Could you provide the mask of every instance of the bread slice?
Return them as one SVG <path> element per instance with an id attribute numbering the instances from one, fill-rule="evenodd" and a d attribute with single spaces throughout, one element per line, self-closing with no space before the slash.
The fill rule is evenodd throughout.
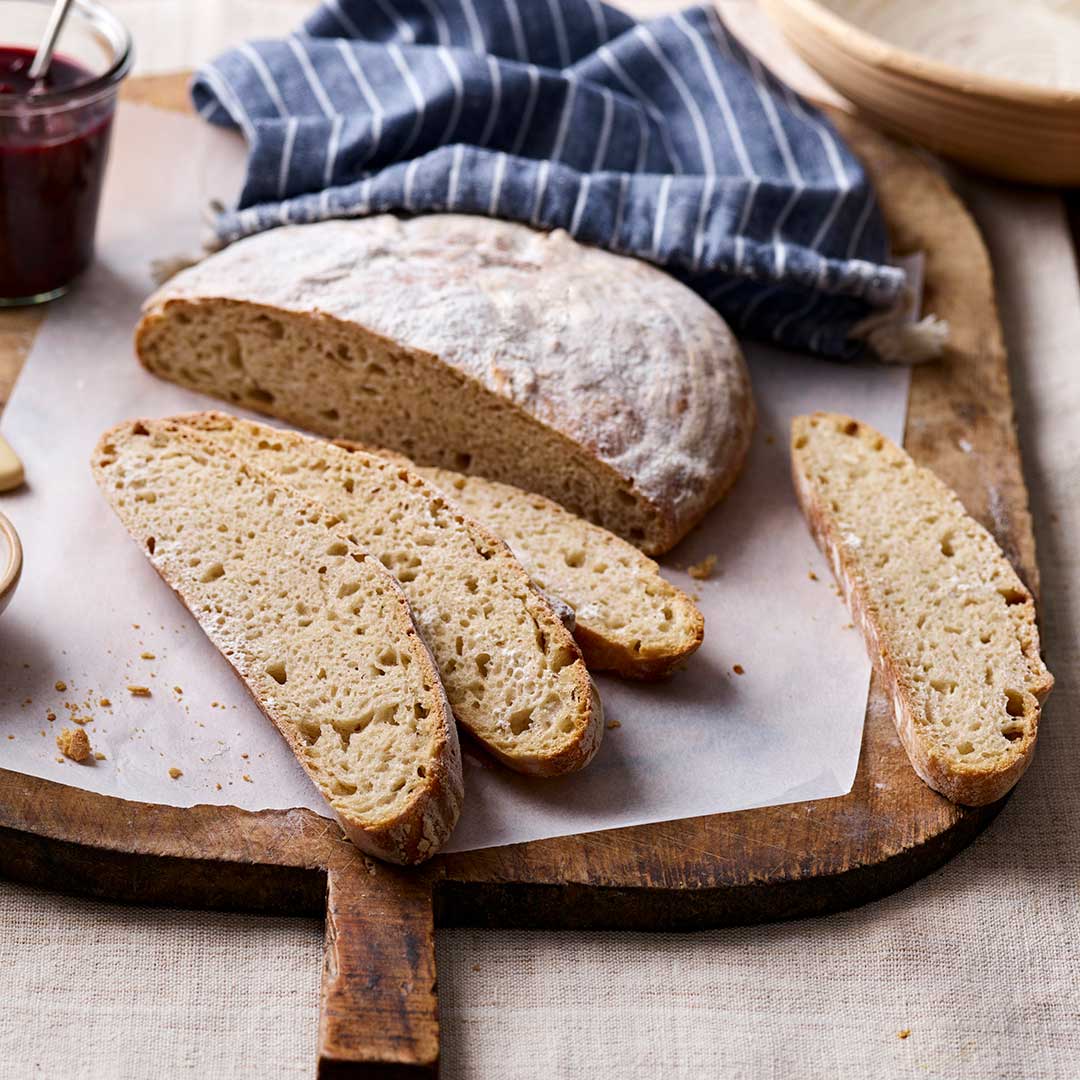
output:
<path id="1" fill-rule="evenodd" d="M 1025 772 L 1034 751 L 1041 705 L 1054 683 L 1041 658 L 1033 599 L 990 534 L 966 513 L 958 498 L 930 471 L 916 466 L 904 451 L 872 429 L 847 416 L 821 413 L 795 418 L 791 432 L 794 486 L 813 534 L 829 560 L 892 699 L 898 732 L 916 772 L 930 786 L 959 804 L 983 805 L 1001 798 Z"/>
<path id="2" fill-rule="evenodd" d="M 428 214 L 404 219 L 386 215 L 282 227 L 240 240 L 173 277 L 148 301 L 135 337 L 138 359 L 155 374 L 326 436 L 393 448 L 420 462 L 500 480 L 544 494 L 654 555 L 669 549 L 726 493 L 746 458 L 754 416 L 750 381 L 738 344 L 721 317 L 700 296 L 653 265 L 577 243 L 563 231 L 544 233 L 520 224 L 468 215 Z"/>
<path id="3" fill-rule="evenodd" d="M 598 748 L 603 730 L 601 707 L 575 640 L 502 542 L 452 504 L 439 491 L 401 465 L 365 452 L 351 453 L 330 443 L 219 413 L 204 413 L 178 418 L 224 452 L 230 452 L 328 508 L 359 543 L 394 574 L 406 595 L 423 638 L 431 649 L 458 722 L 500 760 L 517 771 L 550 777 L 586 766 Z"/>
<path id="4" fill-rule="evenodd" d="M 102 437 L 92 456 L 93 473 L 109 502 L 164 580 L 175 590 L 208 636 L 222 652 L 330 804 L 348 837 L 365 852 L 397 863 L 414 864 L 436 853 L 450 834 L 462 805 L 463 785 L 457 733 L 433 660 L 412 622 L 404 595 L 390 573 L 361 549 L 333 513 L 270 480 L 255 469 L 219 453 L 214 445 L 186 427 L 163 421 L 135 421 L 116 426 Z"/>
<path id="5" fill-rule="evenodd" d="M 667 676 L 700 647 L 704 632 L 704 618 L 689 596 L 663 578 L 656 563 L 620 537 L 573 514 L 547 498 L 507 484 L 436 467 L 419 466 L 400 455 L 385 450 L 373 450 L 401 462 L 444 492 L 459 506 L 502 538 L 535 582 L 549 595 L 567 603 L 574 613 L 574 634 L 590 671 L 612 671 L 631 679 L 654 680 Z M 338 442 L 347 448 L 358 448 L 353 444 Z"/>

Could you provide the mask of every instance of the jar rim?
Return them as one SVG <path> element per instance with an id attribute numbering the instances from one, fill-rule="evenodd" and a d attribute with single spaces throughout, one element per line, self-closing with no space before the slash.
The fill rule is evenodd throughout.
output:
<path id="1" fill-rule="evenodd" d="M 0 95 L 0 114 L 35 112 L 87 103 L 111 90 L 129 73 L 133 60 L 134 50 L 131 34 L 119 19 L 95 0 L 74 0 L 73 8 L 103 34 L 113 47 L 115 58 L 106 71 L 84 82 L 68 87 L 27 95 Z M 50 0 L 37 0 L 47 4 Z M 4 3 L 0 0 L 0 9 Z"/>

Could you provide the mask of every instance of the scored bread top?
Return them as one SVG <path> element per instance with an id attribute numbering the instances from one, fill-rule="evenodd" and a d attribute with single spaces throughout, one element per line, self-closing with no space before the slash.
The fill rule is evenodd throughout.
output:
<path id="1" fill-rule="evenodd" d="M 92 456 L 93 473 L 110 503 L 164 580 L 175 590 L 215 645 L 221 650 L 329 802 L 349 838 L 366 852 L 398 863 L 416 863 L 434 854 L 447 839 L 459 815 L 464 790 L 456 730 L 433 660 L 413 624 L 401 588 L 377 560 L 365 554 L 330 511 L 273 482 L 263 473 L 224 454 L 193 430 L 168 422 L 147 420 L 120 424 L 104 434 Z"/>
<path id="2" fill-rule="evenodd" d="M 556 775 L 584 767 L 598 748 L 603 729 L 601 708 L 575 640 L 504 544 L 421 478 L 399 464 L 366 452 L 351 452 L 334 444 L 219 413 L 202 413 L 176 418 L 214 443 L 330 509 L 354 538 L 395 576 L 408 599 L 422 635 L 432 651 L 457 720 L 493 754 L 514 770 L 540 775 Z"/>
<path id="3" fill-rule="evenodd" d="M 372 440 L 377 431 L 369 410 L 379 403 L 350 397 L 366 390 L 349 383 L 335 357 L 332 321 L 347 324 L 414 354 L 437 358 L 454 372 L 453 403 L 476 384 L 584 450 L 598 472 L 616 475 L 628 523 L 635 501 L 654 519 L 636 528 L 638 545 L 653 553 L 670 548 L 729 487 L 744 459 L 754 419 L 749 377 L 736 340 L 718 313 L 685 285 L 646 262 L 580 244 L 563 231 L 541 232 L 524 225 L 469 215 L 433 214 L 403 220 L 391 215 L 281 227 L 243 239 L 176 275 L 148 300 L 136 343 L 141 360 L 154 371 L 287 419 L 327 435 Z M 178 318 L 209 323 L 206 303 L 258 305 L 267 319 L 277 310 L 311 318 L 304 383 L 249 386 L 241 375 L 259 361 L 254 330 L 229 340 L 228 321 L 242 316 L 225 308 L 213 344 L 184 336 L 185 348 L 170 350 L 158 324 L 176 307 Z M 410 415 L 377 440 L 433 464 L 453 465 L 442 455 L 447 426 L 428 425 L 417 435 L 418 415 Z M 503 468 L 499 478 L 521 483 L 509 457 L 527 453 L 520 439 L 543 439 L 519 424 L 519 445 L 484 451 L 486 441 L 498 440 L 498 431 L 477 433 L 475 452 Z M 541 490 L 573 506 L 584 497 L 569 449 L 564 476 L 534 475 Z M 317 393 L 328 372 L 343 380 L 338 401 L 320 401 L 318 411 L 300 404 Z M 471 400 L 474 426 L 500 422 L 489 401 Z M 218 368 L 208 376 L 197 371 L 208 356 Z M 389 354 L 377 364 L 402 366 L 402 359 Z M 549 456 L 544 471 L 560 471 Z M 619 506 L 604 511 L 616 520 Z"/>
<path id="4" fill-rule="evenodd" d="M 616 535 L 575 515 L 545 497 L 503 483 L 434 467 L 417 466 L 409 462 L 409 467 L 449 495 L 459 505 L 502 538 L 538 585 L 571 606 L 575 620 L 574 634 L 590 670 L 610 670 L 629 678 L 649 680 L 667 676 L 700 647 L 704 633 L 704 618 L 689 596 L 663 578 L 656 563 Z"/>
<path id="5" fill-rule="evenodd" d="M 1041 658 L 1033 598 L 988 531 L 968 515 L 956 495 L 931 472 L 917 466 L 903 450 L 871 428 L 847 416 L 819 413 L 795 418 L 791 431 L 794 484 L 812 530 L 826 552 L 875 660 L 889 681 L 900 736 L 917 772 L 932 787 L 957 802 L 978 806 L 1001 798 L 1027 767 L 1036 741 L 1041 703 L 1054 683 Z"/>

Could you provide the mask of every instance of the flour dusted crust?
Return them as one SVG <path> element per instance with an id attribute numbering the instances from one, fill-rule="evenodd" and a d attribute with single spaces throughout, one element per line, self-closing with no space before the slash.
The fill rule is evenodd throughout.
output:
<path id="1" fill-rule="evenodd" d="M 651 265 L 576 243 L 564 232 L 542 233 L 517 224 L 461 215 L 431 215 L 408 220 L 387 216 L 280 228 L 240 241 L 172 279 L 150 299 L 136 338 L 140 358 L 151 370 L 187 385 L 298 423 L 322 434 L 390 446 L 423 463 L 484 475 L 540 492 L 618 532 L 651 554 L 669 549 L 728 490 L 744 460 L 754 419 L 748 374 L 734 338 L 718 314 L 681 283 Z M 420 384 L 442 402 L 444 424 L 420 399 L 400 414 L 393 411 Z M 388 359 L 406 381 L 400 390 L 382 382 Z M 350 329 L 363 355 L 360 365 L 340 358 L 356 351 L 344 337 Z M 275 344 L 284 332 L 286 346 L 271 364 Z M 304 341 L 289 317 L 304 319 Z M 455 417 L 464 410 L 470 422 L 455 428 Z"/>

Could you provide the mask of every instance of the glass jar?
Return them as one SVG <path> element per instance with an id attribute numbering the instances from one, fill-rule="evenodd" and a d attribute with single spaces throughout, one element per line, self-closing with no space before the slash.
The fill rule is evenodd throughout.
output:
<path id="1" fill-rule="evenodd" d="M 32 85 L 26 72 L 44 32 L 53 0 L 0 0 L 0 306 L 45 302 L 61 295 L 92 260 L 95 229 L 118 87 L 132 65 L 131 37 L 121 23 L 93 0 L 74 0 L 46 77 Z"/>

